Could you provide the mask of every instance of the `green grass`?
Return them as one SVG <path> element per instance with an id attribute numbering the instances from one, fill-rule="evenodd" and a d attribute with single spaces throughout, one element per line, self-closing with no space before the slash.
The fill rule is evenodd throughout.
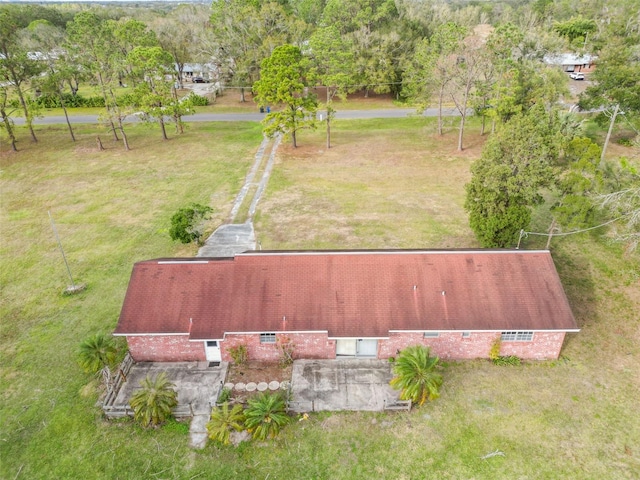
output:
<path id="1" fill-rule="evenodd" d="M 91 333 L 114 329 L 133 262 L 156 257 L 195 254 L 195 247 L 173 244 L 168 237 L 169 218 L 176 209 L 194 200 L 216 208 L 210 230 L 227 215 L 261 140 L 258 124 L 191 124 L 184 135 L 163 143 L 157 130 L 139 126 L 129 128 L 132 152 L 125 152 L 96 126 L 81 126 L 79 143 L 71 144 L 63 127 L 38 128 L 39 143 L 35 146 L 21 128 L 18 154 L 10 152 L 4 140 L 0 147 L 2 202 L 0 216 L 1 235 L 0 478 L 147 478 L 276 479 L 283 478 L 479 479 L 638 478 L 640 474 L 640 418 L 637 414 L 640 362 L 640 288 L 640 261 L 596 233 L 553 239 L 552 251 L 582 333 L 568 336 L 561 361 L 499 368 L 485 361 L 446 364 L 441 398 L 410 413 L 320 413 L 286 427 L 276 439 L 233 447 L 208 446 L 203 451 L 191 451 L 184 425 L 172 424 L 157 430 L 144 430 L 127 421 L 107 422 L 101 419 L 95 382 L 75 363 L 78 344 Z M 451 126 L 443 140 L 436 136 L 433 119 L 335 122 L 333 149 L 325 150 L 323 131 L 302 133 L 298 150 L 283 145 L 255 224 L 264 248 L 352 248 L 477 246 L 462 211 L 463 186 L 483 141 L 472 123 L 466 141 L 470 148 L 461 154 L 455 151 L 456 135 Z M 74 275 L 89 288 L 75 297 L 61 294 L 69 282 L 46 214 L 51 209 Z M 524 248 L 542 248 L 546 238 L 526 238 Z M 108 151 L 95 152 L 95 135 L 100 134 Z M 543 208 L 534 216 L 540 227 L 549 224 Z M 506 455 L 480 459 L 497 449 Z"/>

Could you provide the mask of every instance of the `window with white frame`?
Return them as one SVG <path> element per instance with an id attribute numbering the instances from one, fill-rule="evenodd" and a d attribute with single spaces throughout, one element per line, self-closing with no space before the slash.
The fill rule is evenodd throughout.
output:
<path id="1" fill-rule="evenodd" d="M 508 342 L 521 342 L 532 341 L 533 337 L 533 331 L 508 331 L 501 333 L 501 341 Z"/>
<path id="2" fill-rule="evenodd" d="M 260 343 L 276 343 L 276 334 L 274 333 L 261 333 L 260 336 Z"/>
<path id="3" fill-rule="evenodd" d="M 424 332 L 424 338 L 438 338 L 439 336 L 439 332 L 435 331 L 430 331 L 428 332 Z"/>

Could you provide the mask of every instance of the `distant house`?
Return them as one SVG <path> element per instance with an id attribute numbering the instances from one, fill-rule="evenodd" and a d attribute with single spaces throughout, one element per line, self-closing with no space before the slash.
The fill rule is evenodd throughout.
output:
<path id="1" fill-rule="evenodd" d="M 417 344 L 429 345 L 435 354 L 448 359 L 486 358 L 495 339 L 502 338 L 502 355 L 515 355 L 527 359 L 556 359 L 559 355 L 566 333 L 579 331 L 549 251 L 491 250 L 461 250 L 431 251 L 393 250 L 389 251 L 315 251 L 299 252 L 277 251 L 247 252 L 231 258 L 164 259 L 143 261 L 134 265 L 115 335 L 126 337 L 131 355 L 137 361 L 231 361 L 230 348 L 243 344 L 247 346 L 249 358 L 270 361 L 279 359 L 278 342 L 292 341 L 296 358 L 329 359 L 340 357 L 389 358 L 407 346 Z"/>
<path id="2" fill-rule="evenodd" d="M 589 73 L 594 70 L 597 57 L 587 54 L 583 55 L 579 55 L 571 53 L 562 53 L 564 54 L 548 55 L 543 58 L 546 64 L 561 67 L 564 72 L 576 72 Z"/>

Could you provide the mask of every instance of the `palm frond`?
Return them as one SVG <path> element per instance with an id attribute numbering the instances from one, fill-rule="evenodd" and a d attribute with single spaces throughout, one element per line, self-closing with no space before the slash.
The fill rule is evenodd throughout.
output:
<path id="1" fill-rule="evenodd" d="M 420 405 L 424 404 L 426 400 L 432 400 L 439 397 L 439 388 L 442 384 L 443 380 L 441 375 L 435 370 L 439 361 L 439 357 L 430 357 L 430 349 L 421 345 L 409 346 L 402 351 L 394 363 L 394 376 L 389 384 L 395 389 L 401 390 L 400 398 L 404 400 L 409 400 Z"/>

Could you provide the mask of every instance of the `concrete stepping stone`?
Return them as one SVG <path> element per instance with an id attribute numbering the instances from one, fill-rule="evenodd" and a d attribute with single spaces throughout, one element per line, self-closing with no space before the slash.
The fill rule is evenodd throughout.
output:
<path id="1" fill-rule="evenodd" d="M 269 390 L 275 391 L 276 390 L 280 388 L 280 382 L 276 381 L 271 381 L 268 385 Z"/>
<path id="2" fill-rule="evenodd" d="M 234 386 L 234 384 L 232 383 L 225 383 L 224 386 L 224 388 L 231 390 L 233 390 Z"/>
<path id="3" fill-rule="evenodd" d="M 287 390 L 290 386 L 290 382 L 288 381 L 284 381 L 280 383 L 280 388 L 283 390 Z"/>
<path id="4" fill-rule="evenodd" d="M 251 391 L 255 391 L 257 387 L 256 383 L 252 382 L 250 382 L 246 384 L 246 391 L 251 392 Z"/>
<path id="5" fill-rule="evenodd" d="M 261 392 L 266 391 L 268 387 L 268 384 L 265 382 L 261 382 L 257 384 L 257 390 Z"/>
<path id="6" fill-rule="evenodd" d="M 246 387 L 246 385 L 244 383 L 240 382 L 235 384 L 235 389 L 238 391 L 244 391 Z"/>

